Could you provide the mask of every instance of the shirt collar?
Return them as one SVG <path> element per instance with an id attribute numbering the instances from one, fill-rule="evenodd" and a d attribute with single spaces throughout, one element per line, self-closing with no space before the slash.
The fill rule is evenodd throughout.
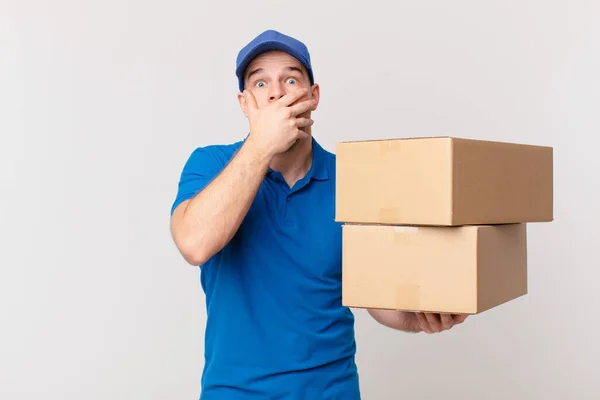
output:
<path id="1" fill-rule="evenodd" d="M 327 159 L 328 159 L 326 151 L 322 147 L 313 137 L 311 137 L 312 143 L 312 163 L 311 168 L 308 173 L 308 176 L 313 179 L 320 180 L 326 180 L 330 178 L 330 172 L 328 166 Z"/>

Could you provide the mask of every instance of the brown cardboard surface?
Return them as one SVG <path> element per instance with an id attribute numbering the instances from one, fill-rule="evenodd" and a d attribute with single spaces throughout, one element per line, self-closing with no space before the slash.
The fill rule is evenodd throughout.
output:
<path id="1" fill-rule="evenodd" d="M 371 224 L 446 226 L 546 222 L 553 221 L 553 151 L 551 147 L 445 137 L 372 140 L 338 143 L 336 147 L 336 222 Z"/>
<path id="2" fill-rule="evenodd" d="M 349 224 L 343 226 L 343 250 L 342 297 L 344 306 L 359 308 L 374 308 L 461 314 L 474 314 L 482 312 L 527 294 L 527 244 L 525 224 L 448 227 L 411 227 Z"/>

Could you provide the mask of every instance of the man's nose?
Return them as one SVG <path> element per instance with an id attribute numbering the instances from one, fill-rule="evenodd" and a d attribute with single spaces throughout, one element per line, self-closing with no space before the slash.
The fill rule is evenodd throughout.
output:
<path id="1" fill-rule="evenodd" d="M 271 91 L 269 99 L 270 102 L 275 101 L 279 99 L 285 95 L 285 91 L 280 83 L 276 83 L 271 86 Z"/>

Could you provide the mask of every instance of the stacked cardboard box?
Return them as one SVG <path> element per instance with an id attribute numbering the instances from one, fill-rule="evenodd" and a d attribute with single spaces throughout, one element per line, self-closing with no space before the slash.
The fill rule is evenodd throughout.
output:
<path id="1" fill-rule="evenodd" d="M 392 309 L 460 314 L 476 314 L 527 294 L 527 223 L 553 221 L 553 149 L 549 147 L 446 137 L 433 137 L 345 142 L 337 143 L 336 221 L 343 223 L 343 304 L 349 307 Z"/>

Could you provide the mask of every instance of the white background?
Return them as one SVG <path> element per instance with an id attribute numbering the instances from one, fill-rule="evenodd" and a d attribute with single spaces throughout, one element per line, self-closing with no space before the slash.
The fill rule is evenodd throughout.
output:
<path id="1" fill-rule="evenodd" d="M 600 3 L 596 1 L 491 1 L 355 2 L 212 2 L 175 0 L 35 1 L 1 0 L 0 13 L 0 398 L 8 400 L 35 399 L 197 399 L 203 359 L 204 299 L 198 280 L 198 270 L 185 264 L 172 243 L 168 229 L 169 212 L 183 163 L 196 146 L 235 141 L 246 136 L 247 123 L 237 104 L 234 68 L 237 51 L 259 32 L 272 28 L 297 37 L 309 45 L 322 95 L 313 135 L 330 151 L 341 140 L 442 135 L 548 145 L 555 148 L 555 222 L 529 225 L 529 295 L 468 320 L 461 326 L 440 335 L 411 335 L 384 328 L 357 310 L 358 360 L 364 399 L 598 399 L 599 393 L 598 295 L 600 226 L 599 144 L 600 126 Z"/>

